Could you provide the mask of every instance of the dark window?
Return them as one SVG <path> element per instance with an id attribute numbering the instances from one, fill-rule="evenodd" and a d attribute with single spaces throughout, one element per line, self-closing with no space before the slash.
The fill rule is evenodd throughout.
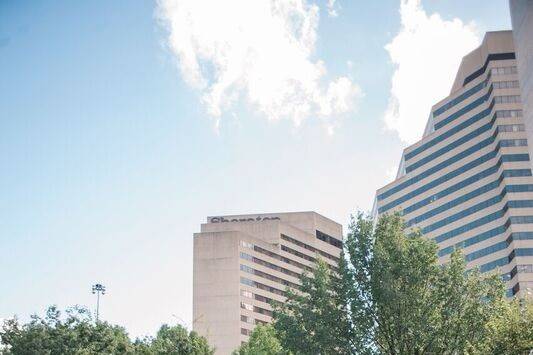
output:
<path id="1" fill-rule="evenodd" d="M 316 230 L 316 237 L 320 240 L 330 244 L 338 248 L 341 248 L 342 250 L 342 241 L 335 238 L 329 235 L 318 230 Z"/>
<path id="2" fill-rule="evenodd" d="M 490 61 L 497 60 L 502 60 L 515 59 L 515 53 L 511 52 L 507 52 L 509 53 L 503 53 L 489 54 L 482 68 L 479 69 L 465 78 L 463 84 L 463 86 L 467 85 L 467 84 L 483 74 L 487 68 L 488 65 Z"/>

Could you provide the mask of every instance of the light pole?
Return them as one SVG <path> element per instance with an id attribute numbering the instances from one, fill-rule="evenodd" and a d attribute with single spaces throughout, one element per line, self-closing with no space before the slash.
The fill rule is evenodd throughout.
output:
<path id="1" fill-rule="evenodd" d="M 98 283 L 92 286 L 92 292 L 93 294 L 97 294 L 97 298 L 96 317 L 96 322 L 98 322 L 99 318 L 99 300 L 100 294 L 104 295 L 106 290 L 104 285 Z"/>

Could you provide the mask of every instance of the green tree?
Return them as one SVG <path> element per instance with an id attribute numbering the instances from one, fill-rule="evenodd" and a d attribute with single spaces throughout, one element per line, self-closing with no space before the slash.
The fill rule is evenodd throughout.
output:
<path id="1" fill-rule="evenodd" d="M 464 259 L 459 251 L 452 253 L 450 262 L 443 267 L 438 264 L 436 243 L 423 237 L 419 230 L 406 236 L 403 219 L 397 214 L 380 217 L 375 229 L 371 228 L 373 221 L 359 216 L 352 224 L 347 241 L 352 268 L 348 269 L 353 275 L 357 288 L 350 300 L 354 308 L 366 302 L 364 309 L 369 322 L 373 321 L 373 342 L 381 352 L 391 354 L 462 353 L 473 343 L 481 341 L 486 335 L 485 325 L 496 312 L 498 302 L 504 298 L 503 284 L 498 275 L 482 276 L 476 271 L 466 273 Z M 359 253 L 361 249 L 372 250 L 371 255 Z M 356 267 L 365 270 L 363 275 Z"/>
<path id="2" fill-rule="evenodd" d="M 79 307 L 74 307 L 67 310 L 64 318 L 61 313 L 56 307 L 49 307 L 44 318 L 34 315 L 29 323 L 21 325 L 17 319 L 11 319 L 4 322 L 0 334 L 0 338 L 4 354 L 22 355 L 31 354 L 38 355 L 87 354 L 129 354 L 133 352 L 133 347 L 124 328 L 103 322 L 93 323 L 89 310 Z"/>
<path id="3" fill-rule="evenodd" d="M 499 311 L 496 316 L 487 323 L 486 328 L 488 329 L 489 335 L 485 340 L 473 348 L 472 354 L 506 354 L 511 355 L 528 354 L 533 348 L 533 301 L 530 299 L 515 299 L 510 302 L 506 301 L 501 303 Z"/>
<path id="4" fill-rule="evenodd" d="M 104 322 L 94 322 L 89 311 L 85 308 L 75 307 L 67 309 L 64 316 L 56 307 L 49 307 L 44 318 L 34 315 L 29 323 L 21 325 L 17 319 L 5 320 L 0 333 L 0 353 L 7 355 L 71 355 L 114 354 L 154 355 L 165 354 L 188 355 L 211 355 L 215 352 L 208 344 L 206 339 L 193 332 L 188 332 L 186 328 L 179 325 L 175 326 L 162 325 L 155 338 L 147 337 L 131 342 L 124 328 Z"/>
<path id="5" fill-rule="evenodd" d="M 322 260 L 318 260 L 311 275 L 303 274 L 300 279 L 302 284 L 299 290 L 288 289 L 286 302 L 276 304 L 274 315 L 275 321 L 274 325 L 283 348 L 295 354 L 341 354 L 348 353 L 346 349 L 350 349 L 351 330 L 348 325 L 347 314 L 343 294 L 344 290 L 335 272 Z"/>
<path id="6" fill-rule="evenodd" d="M 375 226 L 373 220 L 360 214 L 351 221 L 338 273 L 333 273 L 320 262 L 311 276 L 303 275 L 301 290 L 287 292 L 288 299 L 285 305 L 280 305 L 274 314 L 276 327 L 283 346 L 297 354 L 455 354 L 473 352 L 477 346 L 491 335 L 486 325 L 498 314 L 504 301 L 504 287 L 499 275 L 481 275 L 476 271 L 466 271 L 464 259 L 459 251 L 455 251 L 446 265 L 439 266 L 436 243 L 423 237 L 419 230 L 407 235 L 401 215 L 395 214 L 382 216 Z"/>
<path id="7" fill-rule="evenodd" d="M 159 330 L 155 338 L 148 340 L 149 346 L 146 346 L 146 341 L 143 343 L 137 343 L 137 347 L 140 352 L 149 350 L 148 354 L 190 355 L 210 355 L 214 353 L 214 349 L 209 346 L 206 339 L 200 336 L 194 331 L 188 332 L 187 329 L 180 325 L 173 326 L 169 326 L 165 324 Z"/>
<path id="8" fill-rule="evenodd" d="M 255 327 L 250 336 L 249 341 L 241 345 L 238 349 L 233 352 L 233 355 L 278 355 L 285 354 L 277 337 L 276 332 L 272 325 L 260 325 Z"/>

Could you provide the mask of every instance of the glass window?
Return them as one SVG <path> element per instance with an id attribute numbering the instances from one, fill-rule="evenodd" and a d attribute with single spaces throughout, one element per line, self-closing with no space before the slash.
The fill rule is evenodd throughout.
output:
<path id="1" fill-rule="evenodd" d="M 253 257 L 250 255 L 246 253 L 242 252 L 240 252 L 240 256 L 241 258 L 246 260 L 253 261 Z"/>
<path id="2" fill-rule="evenodd" d="M 245 315 L 241 315 L 241 321 L 245 323 L 254 324 L 255 324 L 255 323 L 254 319 Z"/>
<path id="3" fill-rule="evenodd" d="M 496 104 L 507 103 L 517 103 L 521 102 L 521 99 L 519 95 L 510 95 L 506 96 L 496 96 L 494 97 L 494 101 Z"/>
<path id="4" fill-rule="evenodd" d="M 253 293 L 247 290 L 241 290 L 241 294 L 243 297 L 252 298 L 253 298 Z"/>
<path id="5" fill-rule="evenodd" d="M 252 249 L 254 248 L 254 245 L 248 242 L 244 241 L 241 240 L 240 243 L 241 246 L 245 248 Z"/>
<path id="6" fill-rule="evenodd" d="M 245 302 L 240 302 L 241 308 L 244 309 L 251 311 L 253 311 L 253 305 L 249 304 Z"/>
<path id="7" fill-rule="evenodd" d="M 478 121 L 484 118 L 490 114 L 494 105 L 494 102 L 492 102 L 487 109 L 484 110 L 464 121 L 453 127 L 447 131 L 418 147 L 409 152 L 404 155 L 405 162 L 406 161 L 426 150 L 438 143 L 450 137 L 473 124 Z"/>

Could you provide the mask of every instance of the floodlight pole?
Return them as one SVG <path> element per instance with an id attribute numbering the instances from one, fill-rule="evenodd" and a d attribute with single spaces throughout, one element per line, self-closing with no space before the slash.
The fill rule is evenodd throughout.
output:
<path id="1" fill-rule="evenodd" d="M 92 293 L 97 295 L 96 317 L 96 322 L 100 321 L 99 320 L 99 302 L 100 294 L 104 295 L 106 290 L 105 286 L 101 284 L 98 283 L 92 286 Z"/>

